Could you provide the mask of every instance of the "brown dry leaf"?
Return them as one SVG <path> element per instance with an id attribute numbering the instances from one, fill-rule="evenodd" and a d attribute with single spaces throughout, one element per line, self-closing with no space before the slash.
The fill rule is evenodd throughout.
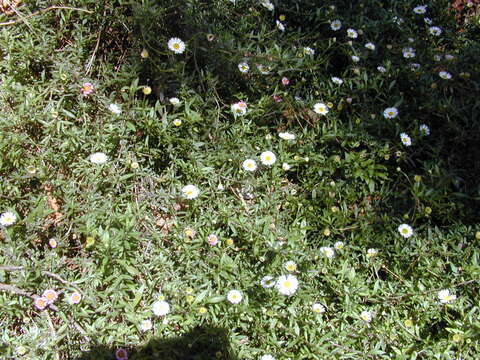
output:
<path id="1" fill-rule="evenodd" d="M 170 232 L 171 228 L 174 226 L 174 222 L 170 216 L 166 216 L 162 217 L 157 217 L 156 224 L 156 226 L 160 228 L 160 231 L 166 235 Z"/>
<path id="2" fill-rule="evenodd" d="M 59 210 L 60 210 L 60 205 L 58 204 L 58 200 L 54 197 L 52 193 L 53 189 L 51 185 L 45 184 L 43 187 L 44 189 L 47 193 L 47 202 L 49 206 L 54 212 L 48 215 L 46 219 L 45 223 L 43 227 L 44 230 L 48 229 L 51 225 L 57 226 L 60 222 L 63 215 Z"/>
<path id="3" fill-rule="evenodd" d="M 0 12 L 4 13 L 6 15 L 11 15 L 15 13 L 14 9 L 20 5 L 22 1 L 23 0 L 0 0 Z"/>

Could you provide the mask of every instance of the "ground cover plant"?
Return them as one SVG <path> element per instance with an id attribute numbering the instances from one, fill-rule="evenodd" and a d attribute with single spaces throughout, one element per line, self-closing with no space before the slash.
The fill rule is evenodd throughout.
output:
<path id="1" fill-rule="evenodd" d="M 480 198 L 479 55 L 480 20 L 477 1 L 394 1 L 192 0 L 32 1 L 1 2 L 0 32 L 0 155 L 0 355 L 1 359 L 473 359 L 480 353 L 479 284 Z"/>

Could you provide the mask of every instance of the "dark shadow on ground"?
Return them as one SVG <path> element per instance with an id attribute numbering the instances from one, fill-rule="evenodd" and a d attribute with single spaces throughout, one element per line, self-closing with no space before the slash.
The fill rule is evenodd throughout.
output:
<path id="1" fill-rule="evenodd" d="M 131 347 L 133 346 L 116 347 L 101 345 L 94 346 L 91 350 L 76 358 L 76 360 L 107 360 L 116 359 L 116 352 L 122 347 L 128 354 L 128 360 L 202 360 L 207 359 L 238 360 L 233 354 L 228 341 L 227 331 L 223 329 L 215 327 L 206 326 L 196 328 L 187 333 L 175 338 L 153 338 L 145 346 Z"/>

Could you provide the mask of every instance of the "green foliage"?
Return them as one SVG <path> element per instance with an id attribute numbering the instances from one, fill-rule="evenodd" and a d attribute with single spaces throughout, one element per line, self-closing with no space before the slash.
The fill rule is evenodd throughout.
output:
<path id="1" fill-rule="evenodd" d="M 139 358 L 162 354 L 169 345 L 155 340 L 180 338 L 182 345 L 222 358 L 255 359 L 270 353 L 278 359 L 453 359 L 472 359 L 480 352 L 478 291 L 479 265 L 479 100 L 471 95 L 480 87 L 476 21 L 457 24 L 446 1 L 430 1 L 425 15 L 415 13 L 416 1 L 273 1 L 273 11 L 254 0 L 82 1 L 68 1 L 45 12 L 51 1 L 25 1 L 13 17 L 2 16 L 2 22 L 18 19 L 14 25 L 2 25 L 0 36 L 0 99 L 3 111 L 0 120 L 0 214 L 14 213 L 17 221 L 0 229 L 0 290 L 1 358 L 52 359 L 95 357 L 97 350 L 112 359 L 117 348 L 124 347 Z M 260 285 L 264 276 L 278 277 L 293 273 L 299 281 L 298 291 L 289 296 Z M 60 294 L 54 305 L 39 311 L 33 299 L 48 289 L 54 289 Z M 170 38 L 179 38 L 187 44 L 184 53 L 176 54 L 166 46 Z M 153 315 L 152 306 L 157 301 L 168 301 L 171 311 L 165 316 Z M 182 190 L 187 183 L 198 187 L 200 196 L 188 200 Z M 231 106 L 243 100 L 248 106 L 244 116 L 234 116 Z M 230 303 L 227 293 L 235 288 L 244 296 L 238 304 Z M 262 164 L 261 152 L 272 151 L 277 160 L 271 165 Z M 207 338 L 218 336 L 227 352 L 220 354 Z M 397 228 L 404 223 L 412 226 L 414 235 L 404 238 Z M 458 298 L 442 303 L 438 292 L 447 289 Z M 250 173 L 241 166 L 246 159 L 255 160 L 258 168 Z M 108 157 L 106 163 L 91 162 L 91 155 L 100 151 Z M 313 110 L 316 103 L 324 103 L 329 112 L 323 116 Z M 395 118 L 383 116 L 389 106 L 399 109 Z M 142 321 L 152 319 L 153 330 L 142 330 Z M 429 26 L 440 26 L 441 36 L 430 35 Z M 75 291 L 82 296 L 78 305 L 68 300 Z M 222 329 L 209 336 L 198 331 L 202 328 Z M 408 134 L 413 144 L 401 143 L 401 133 Z M 293 140 L 279 138 L 281 132 L 296 134 Z M 347 37 L 347 28 L 356 29 L 358 38 Z M 404 57 L 408 47 L 414 48 L 415 58 Z M 333 30 L 330 22 L 341 20 L 341 29 Z M 313 304 L 321 304 L 326 312 L 314 312 Z M 240 62 L 249 64 L 248 72 L 239 71 Z M 218 236 L 219 244 L 208 244 L 212 234 Z M 449 71 L 451 79 L 439 77 L 440 71 Z M 122 112 L 112 111 L 111 104 L 117 104 Z M 292 260 L 297 269 L 285 266 Z M 430 134 L 420 131 L 427 124 Z M 331 77 L 344 80 L 337 85 Z M 370 41 L 375 50 L 364 47 Z"/>

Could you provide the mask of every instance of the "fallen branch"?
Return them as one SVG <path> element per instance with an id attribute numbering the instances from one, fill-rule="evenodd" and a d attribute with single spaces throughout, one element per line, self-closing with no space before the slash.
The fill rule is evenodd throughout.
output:
<path id="1" fill-rule="evenodd" d="M 79 8 L 70 7 L 64 6 L 50 6 L 50 7 L 36 11 L 20 19 L 13 20 L 6 22 L 0 23 L 0 26 L 6 26 L 15 24 L 24 21 L 24 20 L 35 16 L 40 15 L 53 10 L 71 10 L 89 13 L 90 14 L 93 12 L 91 11 Z"/>

